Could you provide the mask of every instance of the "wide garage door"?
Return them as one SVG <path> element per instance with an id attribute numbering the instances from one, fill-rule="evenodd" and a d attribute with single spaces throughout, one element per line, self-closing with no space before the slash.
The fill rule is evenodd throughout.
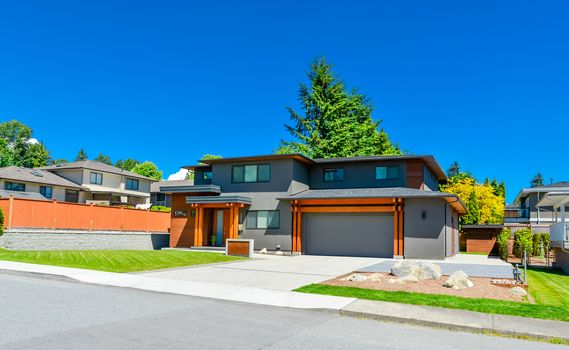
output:
<path id="1" fill-rule="evenodd" d="M 303 213 L 303 248 L 305 254 L 320 255 L 354 256 L 367 257 L 393 257 L 393 235 L 394 226 L 392 213 Z"/>

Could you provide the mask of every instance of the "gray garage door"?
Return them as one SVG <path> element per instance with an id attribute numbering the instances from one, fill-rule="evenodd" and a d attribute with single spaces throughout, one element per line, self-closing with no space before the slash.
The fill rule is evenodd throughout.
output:
<path id="1" fill-rule="evenodd" d="M 389 213 L 303 213 L 303 249 L 305 254 L 320 255 L 354 256 L 367 257 L 393 257 L 393 214 Z"/>

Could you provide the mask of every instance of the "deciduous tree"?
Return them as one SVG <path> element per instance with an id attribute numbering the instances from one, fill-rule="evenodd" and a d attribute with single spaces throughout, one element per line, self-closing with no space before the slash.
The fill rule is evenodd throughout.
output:
<path id="1" fill-rule="evenodd" d="M 47 165 L 50 158 L 49 152 L 43 144 L 33 137 L 33 132 L 30 127 L 16 120 L 0 123 L 0 166 L 9 166 L 13 165 L 23 167 L 38 167 Z"/>
<path id="2" fill-rule="evenodd" d="M 131 171 L 136 165 L 140 164 L 140 161 L 130 158 L 128 158 L 124 160 L 118 160 L 116 161 L 114 166 L 120 168 L 124 170 Z"/>
<path id="3" fill-rule="evenodd" d="M 158 181 L 162 180 L 163 171 L 159 170 L 158 168 L 153 162 L 147 161 L 145 161 L 141 163 L 136 165 L 131 171 L 140 175 L 148 177 Z"/>
<path id="4" fill-rule="evenodd" d="M 109 165 L 111 165 L 113 164 L 110 157 L 101 153 L 93 160 Z"/>

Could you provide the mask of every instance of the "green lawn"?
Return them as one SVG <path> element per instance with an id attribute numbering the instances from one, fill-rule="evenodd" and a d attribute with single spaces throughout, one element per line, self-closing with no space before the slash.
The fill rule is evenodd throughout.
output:
<path id="1" fill-rule="evenodd" d="M 50 265 L 97 270 L 113 272 L 131 272 L 169 268 L 239 260 L 244 258 L 226 256 L 218 253 L 178 251 L 167 250 L 163 251 L 132 251 L 126 250 L 116 251 L 98 250 L 76 251 L 15 251 L 0 249 L 0 260 L 5 260 L 29 263 Z"/>
<path id="2" fill-rule="evenodd" d="M 535 300 L 535 304 L 485 299 L 464 298 L 452 296 L 405 292 L 395 292 L 348 287 L 344 287 L 315 284 L 302 287 L 295 291 L 299 292 L 349 297 L 372 300 L 376 300 L 411 304 L 460 309 L 480 312 L 557 320 L 569 322 L 569 276 L 553 271 L 531 269 L 528 274 L 528 281 L 530 285 L 530 292 Z"/>

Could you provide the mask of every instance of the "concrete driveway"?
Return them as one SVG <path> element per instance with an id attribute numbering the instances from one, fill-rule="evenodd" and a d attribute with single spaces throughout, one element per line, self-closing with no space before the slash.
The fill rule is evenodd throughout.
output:
<path id="1" fill-rule="evenodd" d="M 389 259 L 373 258 L 318 256 L 277 256 L 256 254 L 255 258 L 251 260 L 211 265 L 147 272 L 138 274 L 151 277 L 180 280 L 243 286 L 259 288 L 289 291 L 308 284 L 321 282 L 343 274 L 358 270 L 362 268 L 380 263 Z"/>

